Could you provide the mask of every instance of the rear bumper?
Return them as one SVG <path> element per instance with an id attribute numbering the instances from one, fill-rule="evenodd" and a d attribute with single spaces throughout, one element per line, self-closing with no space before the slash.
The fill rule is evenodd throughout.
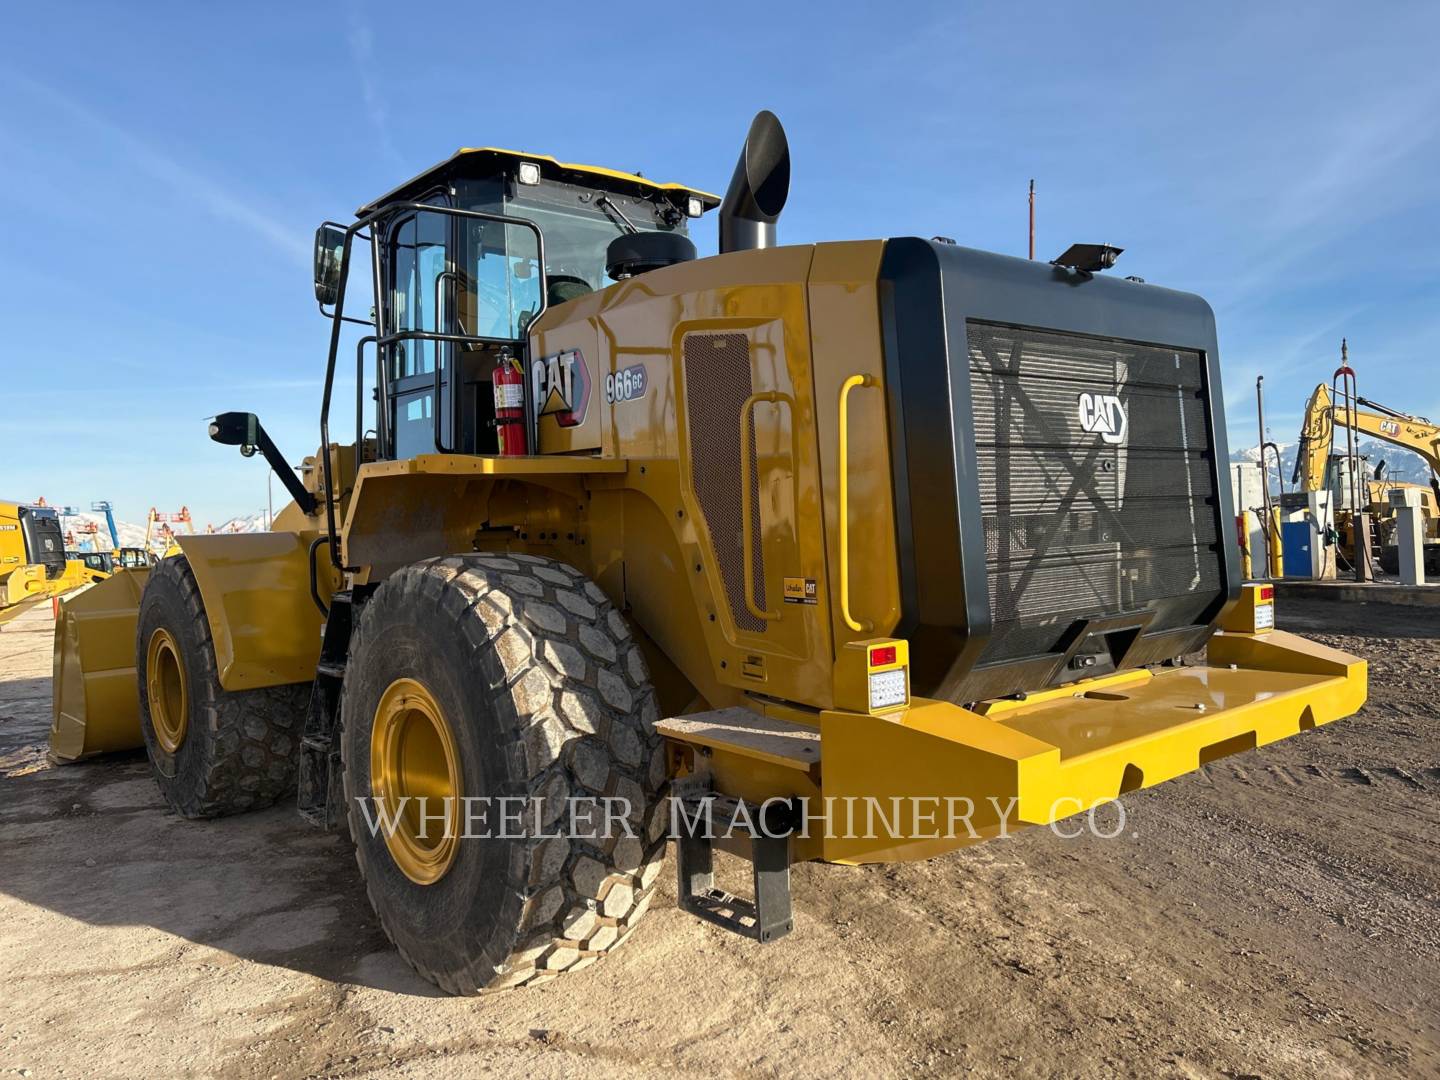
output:
<path id="1" fill-rule="evenodd" d="M 1155 785 L 1238 751 L 1262 746 L 1356 712 L 1367 698 L 1366 661 L 1278 630 L 1264 635 L 1218 634 L 1210 640 L 1208 666 L 1131 672 L 1018 700 L 989 703 L 982 714 L 946 702 L 921 700 L 897 719 L 827 712 L 821 722 L 821 789 L 830 806 L 879 808 L 847 816 L 837 830 L 833 814 L 820 849 L 827 861 L 864 862 L 924 858 L 1025 825 L 1049 824 L 1130 792 Z"/>

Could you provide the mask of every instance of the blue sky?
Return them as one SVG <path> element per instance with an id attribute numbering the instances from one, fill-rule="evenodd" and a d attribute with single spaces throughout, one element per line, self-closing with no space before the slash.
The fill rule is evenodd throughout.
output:
<path id="1" fill-rule="evenodd" d="M 1217 310 L 1232 446 L 1254 442 L 1254 375 L 1265 372 L 1271 437 L 1291 442 L 1307 390 L 1331 375 L 1345 334 L 1366 396 L 1429 416 L 1439 415 L 1440 217 L 1440 8 L 1432 4 L 998 4 L 454 5 L 397 28 L 412 6 L 344 4 L 23 5 L 8 10 L 0 93 L 0 186 L 10 217 L 0 235 L 0 307 L 7 333 L 0 351 L 0 494 L 82 505 L 108 497 L 126 520 L 188 504 L 203 526 L 265 505 L 265 468 L 205 439 L 204 418 L 228 408 L 255 410 L 294 460 L 314 450 L 327 325 L 315 312 L 309 279 L 310 233 L 464 145 L 508 145 L 723 190 L 750 115 L 768 106 L 786 122 L 795 163 L 790 204 L 780 226 L 782 242 L 941 233 L 973 247 L 1024 254 L 1026 181 L 1038 179 L 1038 254 L 1051 257 L 1073 241 L 1107 241 L 1127 248 L 1117 270 L 1204 295 Z M 697 230 L 702 255 L 714 249 L 713 217 Z"/>

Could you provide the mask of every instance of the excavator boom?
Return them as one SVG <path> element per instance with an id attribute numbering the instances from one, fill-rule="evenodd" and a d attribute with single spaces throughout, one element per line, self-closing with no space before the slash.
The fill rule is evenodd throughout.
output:
<path id="1" fill-rule="evenodd" d="M 1333 403 L 1329 387 L 1322 383 L 1315 388 L 1307 404 L 1302 424 L 1293 480 L 1306 492 L 1324 489 L 1325 473 L 1335 427 L 1349 428 L 1418 454 L 1428 465 L 1435 487 L 1435 477 L 1440 476 L 1440 426 L 1425 419 L 1400 412 L 1364 398 L 1356 398 L 1358 407 L 1353 409 Z"/>

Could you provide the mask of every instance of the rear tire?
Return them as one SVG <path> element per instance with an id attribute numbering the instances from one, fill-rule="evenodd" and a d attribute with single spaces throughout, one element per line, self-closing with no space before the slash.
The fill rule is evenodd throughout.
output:
<path id="1" fill-rule="evenodd" d="M 161 560 L 149 576 L 138 611 L 136 645 L 140 724 L 153 774 L 166 802 L 185 818 L 210 818 L 266 807 L 295 790 L 299 740 L 311 687 L 298 684 L 229 693 L 220 685 L 211 634 L 201 594 L 187 559 L 179 555 Z"/>
<path id="2" fill-rule="evenodd" d="M 366 891 L 387 935 L 419 974 L 451 993 L 467 994 L 537 982 L 588 965 L 623 942 L 647 908 L 665 855 L 664 806 L 659 796 L 667 778 L 664 749 L 655 728 L 657 706 L 643 658 L 624 620 L 599 588 L 570 566 L 548 559 L 508 553 L 453 556 L 416 563 L 389 576 L 366 604 L 355 632 L 344 685 L 342 746 L 347 812 Z M 438 708 L 445 722 L 438 738 L 423 724 L 414 757 L 427 765 L 415 773 L 414 790 L 434 791 L 448 777 L 462 798 L 524 800 L 504 836 L 462 836 L 451 850 L 434 846 L 419 860 L 372 829 L 377 788 L 400 783 L 379 761 L 395 730 L 395 693 L 425 714 Z M 574 800 L 604 797 L 626 799 L 628 831 L 617 823 L 609 836 L 566 836 Z"/>

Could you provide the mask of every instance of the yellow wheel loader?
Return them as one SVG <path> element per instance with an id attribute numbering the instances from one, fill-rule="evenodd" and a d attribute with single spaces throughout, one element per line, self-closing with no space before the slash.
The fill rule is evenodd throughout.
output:
<path id="1" fill-rule="evenodd" d="M 79 562 L 83 568 L 80 572 L 86 582 L 97 583 L 110 577 L 116 571 L 115 553 L 107 551 L 66 551 L 67 562 Z"/>
<path id="2" fill-rule="evenodd" d="M 64 760 L 143 740 L 165 798 L 184 816 L 224 815 L 296 793 L 300 813 L 319 826 L 347 825 L 369 896 L 384 929 L 417 971 L 453 993 L 533 983 L 589 964 L 625 939 L 646 909 L 672 837 L 684 909 L 763 943 L 792 929 L 788 867 L 802 859 L 850 863 L 927 858 L 1021 826 L 1046 824 L 1356 711 L 1366 698 L 1365 662 L 1274 629 L 1269 593 L 1240 586 L 1213 314 L 1198 297 L 1105 275 L 1118 250 L 1083 244 L 1044 264 L 917 238 L 776 246 L 776 223 L 789 191 L 789 150 L 778 120 L 762 112 L 753 123 L 726 196 L 536 154 L 467 148 L 316 236 L 316 300 L 331 324 L 317 454 L 296 478 L 254 414 L 217 415 L 210 437 L 270 461 L 294 498 L 267 534 L 177 536 L 179 553 L 147 573 L 120 573 L 68 607 L 57 630 L 55 755 Z M 340 346 L 355 348 L 354 439 L 330 438 Z M 716 849 L 748 858 L 754 890 L 717 886 Z M 719 206 L 720 254 L 698 259 L 687 227 Z M 350 316 L 348 285 L 363 272 L 377 301 L 371 320 Z"/>
<path id="3" fill-rule="evenodd" d="M 59 514 L 54 508 L 0 500 L 0 622 L 6 621 L 42 600 L 68 592 L 97 579 L 96 575 L 79 556 L 67 557 Z"/>

